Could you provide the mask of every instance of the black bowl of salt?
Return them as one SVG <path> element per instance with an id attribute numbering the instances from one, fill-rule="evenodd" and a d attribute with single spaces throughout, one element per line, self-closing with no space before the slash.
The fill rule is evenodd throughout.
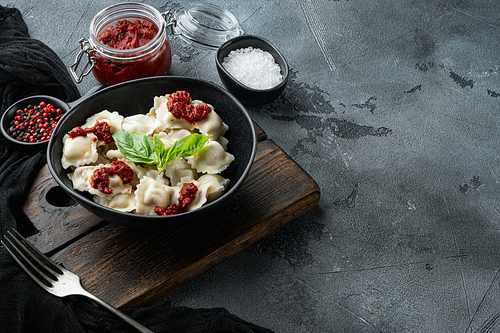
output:
<path id="1" fill-rule="evenodd" d="M 242 35 L 229 40 L 220 46 L 216 55 L 216 64 L 218 72 L 224 87 L 245 105 L 254 106 L 267 104 L 279 97 L 285 88 L 289 77 L 289 67 L 284 57 L 274 45 L 262 37 L 250 35 Z"/>

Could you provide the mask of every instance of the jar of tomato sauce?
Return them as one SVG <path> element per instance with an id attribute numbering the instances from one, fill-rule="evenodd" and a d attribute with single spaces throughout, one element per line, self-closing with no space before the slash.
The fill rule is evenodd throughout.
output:
<path id="1" fill-rule="evenodd" d="M 76 82 L 81 82 L 84 76 L 92 72 L 97 81 L 107 86 L 139 78 L 164 75 L 168 74 L 172 63 L 171 50 L 167 34 L 167 29 L 169 25 L 166 21 L 166 17 L 153 7 L 144 3 L 127 2 L 113 5 L 101 10 L 90 23 L 90 38 L 80 39 L 81 50 L 70 70 Z M 85 55 L 88 59 L 81 74 L 77 74 L 77 68 Z"/>

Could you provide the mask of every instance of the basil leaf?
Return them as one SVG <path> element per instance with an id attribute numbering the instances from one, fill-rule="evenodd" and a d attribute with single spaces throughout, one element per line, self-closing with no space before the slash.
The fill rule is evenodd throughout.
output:
<path id="1" fill-rule="evenodd" d="M 161 165 L 158 166 L 159 172 L 163 171 L 166 167 L 168 163 L 176 158 L 181 157 L 185 157 L 193 155 L 197 153 L 205 144 L 211 136 L 206 136 L 196 133 L 183 137 L 175 142 L 172 146 L 164 150 L 163 154 L 161 156 Z"/>
<path id="2" fill-rule="evenodd" d="M 167 150 L 165 148 L 164 144 L 161 140 L 157 135 L 154 135 L 154 142 L 153 140 L 155 155 L 156 153 L 156 160 L 157 167 L 160 174 L 166 167 L 167 163 L 165 163 Z"/>
<path id="3" fill-rule="evenodd" d="M 196 154 L 205 144 L 209 140 L 211 136 L 206 136 L 196 133 L 184 137 L 178 140 L 169 148 L 165 148 L 164 144 L 156 134 L 152 142 L 146 134 L 135 132 L 118 131 L 112 135 L 119 150 L 130 160 L 139 163 L 156 164 L 159 174 L 164 170 L 169 162 L 176 158 L 190 156 Z"/>
<path id="4" fill-rule="evenodd" d="M 112 134 L 112 135 L 116 145 L 120 151 L 122 153 L 130 160 L 138 163 L 155 164 L 157 161 L 153 143 L 148 136 L 142 133 L 134 132 L 119 131 Z"/>
<path id="5" fill-rule="evenodd" d="M 209 140 L 212 135 L 206 136 L 196 133 L 183 137 L 175 142 L 168 150 L 166 157 L 167 163 L 172 160 L 178 157 L 185 157 L 193 155 L 197 153 L 205 144 Z"/>

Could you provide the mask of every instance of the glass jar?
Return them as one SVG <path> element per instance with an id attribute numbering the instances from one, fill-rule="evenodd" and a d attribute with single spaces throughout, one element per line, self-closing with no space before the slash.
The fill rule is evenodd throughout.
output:
<path id="1" fill-rule="evenodd" d="M 170 46 L 167 34 L 167 24 L 162 14 L 152 6 L 143 3 L 127 2 L 113 5 L 101 10 L 90 23 L 90 39 L 80 39 L 81 49 L 75 62 L 71 67 L 71 73 L 77 82 L 81 82 L 82 78 L 92 72 L 97 81 L 107 86 L 135 79 L 154 76 L 167 75 L 170 70 L 172 59 Z M 139 20 L 153 23 L 158 30 L 156 34 L 150 41 L 143 45 L 135 48 L 126 49 L 110 47 L 99 40 L 99 36 L 109 27 L 114 27 L 121 20 L 132 21 Z M 84 54 L 89 58 L 81 75 L 76 74 L 76 70 Z"/>
<path id="2" fill-rule="evenodd" d="M 173 13 L 175 23 L 173 27 L 174 34 L 177 35 L 187 43 L 204 49 L 215 50 L 228 40 L 242 34 L 243 32 L 235 16 L 227 10 L 215 5 L 208 3 L 193 2 L 181 7 Z"/>

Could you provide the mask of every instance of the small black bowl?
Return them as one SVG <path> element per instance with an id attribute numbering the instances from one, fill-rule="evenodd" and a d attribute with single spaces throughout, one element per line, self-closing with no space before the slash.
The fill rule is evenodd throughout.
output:
<path id="1" fill-rule="evenodd" d="M 271 102 L 280 96 L 286 86 L 289 75 L 289 68 L 285 59 L 278 49 L 268 41 L 262 37 L 250 35 L 242 35 L 229 40 L 220 46 L 216 55 L 216 64 L 218 73 L 225 88 L 244 104 L 252 106 L 263 105 Z M 231 51 L 248 47 L 257 48 L 270 53 L 274 57 L 275 61 L 280 67 L 283 79 L 279 84 L 272 88 L 268 89 L 256 89 L 246 86 L 235 78 L 222 66 L 224 59 Z"/>
<path id="2" fill-rule="evenodd" d="M 49 140 L 31 143 L 16 140 L 10 133 L 11 122 L 17 114 L 17 110 L 26 108 L 29 105 L 39 105 L 43 101 L 47 104 L 52 104 L 56 109 L 60 108 L 63 114 L 67 112 L 70 108 L 70 105 L 57 98 L 46 95 L 34 95 L 20 100 L 11 105 L 3 114 L 1 120 L 1 132 L 8 140 L 16 144 L 20 151 L 31 152 L 39 151 L 47 148 Z"/>
<path id="3" fill-rule="evenodd" d="M 12 137 L 10 133 L 11 122 L 17 114 L 17 110 L 25 108 L 30 105 L 34 106 L 39 104 L 43 101 L 47 104 L 52 104 L 56 109 L 60 107 L 62 114 L 66 114 L 73 106 L 77 105 L 80 101 L 85 99 L 103 88 L 103 85 L 96 85 L 85 94 L 78 99 L 67 103 L 55 97 L 47 95 L 35 95 L 24 98 L 14 103 L 6 109 L 1 118 L 1 125 L 0 129 L 3 135 L 10 141 L 15 144 L 18 150 L 22 152 L 33 153 L 47 148 L 49 140 L 31 143 L 29 142 L 19 141 Z"/>

